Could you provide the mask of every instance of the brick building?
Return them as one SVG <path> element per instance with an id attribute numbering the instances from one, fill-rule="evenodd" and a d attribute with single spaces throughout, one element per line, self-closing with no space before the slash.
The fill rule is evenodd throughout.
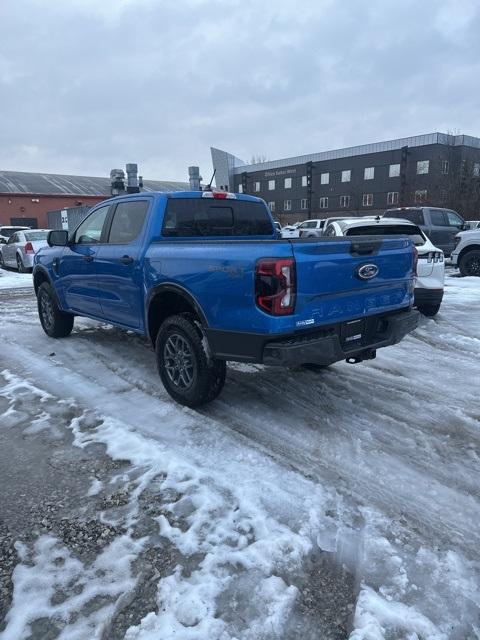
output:
<path id="1" fill-rule="evenodd" d="M 64 208 L 82 206 L 92 206 L 98 202 L 110 197 L 110 179 L 106 177 L 92 177 L 5 171 L 0 171 L 0 225 L 22 225 L 34 228 L 48 228 L 47 212 Z M 145 180 L 142 191 L 173 191 L 189 189 L 189 183 Z"/>
<path id="2" fill-rule="evenodd" d="M 391 207 L 419 204 L 435 206 L 447 206 L 460 212 L 468 219 L 478 219 L 480 215 L 480 138 L 464 135 L 455 136 L 441 133 L 423 135 L 253 164 L 247 164 L 226 151 L 211 148 L 217 186 L 225 186 L 232 190 L 260 196 L 266 201 L 277 218 L 286 223 L 313 217 L 324 218 L 341 215 L 364 215 L 380 213 Z"/>

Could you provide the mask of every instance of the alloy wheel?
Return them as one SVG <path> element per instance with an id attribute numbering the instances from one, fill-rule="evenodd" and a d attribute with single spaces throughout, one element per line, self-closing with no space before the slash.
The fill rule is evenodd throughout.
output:
<path id="1" fill-rule="evenodd" d="M 177 333 L 173 333 L 168 338 L 165 343 L 163 352 L 165 369 L 169 379 L 173 385 L 184 390 L 190 388 L 194 381 L 196 370 L 195 360 L 193 352 L 189 343 L 183 336 Z"/>

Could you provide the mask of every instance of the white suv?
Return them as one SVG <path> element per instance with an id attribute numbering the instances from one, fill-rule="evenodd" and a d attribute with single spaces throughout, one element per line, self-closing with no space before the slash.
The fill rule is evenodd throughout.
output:
<path id="1" fill-rule="evenodd" d="M 480 228 L 471 230 L 458 233 L 455 237 L 456 244 L 451 256 L 452 264 L 459 267 L 462 276 L 480 276 Z"/>
<path id="2" fill-rule="evenodd" d="M 324 231 L 324 236 L 391 235 L 404 235 L 409 236 L 416 248 L 418 253 L 417 276 L 415 286 L 415 298 L 414 303 L 420 312 L 427 316 L 432 317 L 439 311 L 443 297 L 445 268 L 443 251 L 435 247 L 419 227 L 411 222 L 403 219 L 372 217 L 346 218 L 331 222 L 327 226 Z"/>

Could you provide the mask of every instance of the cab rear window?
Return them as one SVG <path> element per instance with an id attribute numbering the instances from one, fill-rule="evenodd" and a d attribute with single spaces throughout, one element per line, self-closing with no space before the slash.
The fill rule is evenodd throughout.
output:
<path id="1" fill-rule="evenodd" d="M 425 240 L 419 228 L 412 225 L 403 225 L 399 224 L 397 225 L 374 225 L 355 227 L 348 229 L 345 235 L 349 236 L 368 235 L 404 235 L 409 237 L 416 246 L 424 245 Z"/>
<path id="2" fill-rule="evenodd" d="M 383 217 L 394 218 L 402 218 L 410 221 L 418 225 L 424 225 L 424 217 L 422 209 L 410 208 L 412 209 L 392 209 L 386 211 Z"/>
<path id="3" fill-rule="evenodd" d="M 168 202 L 163 225 L 162 234 L 168 237 L 182 237 L 263 236 L 272 236 L 274 232 L 273 225 L 265 205 L 255 202 L 236 200 L 213 201 L 209 199 L 191 198 L 171 198 Z"/>

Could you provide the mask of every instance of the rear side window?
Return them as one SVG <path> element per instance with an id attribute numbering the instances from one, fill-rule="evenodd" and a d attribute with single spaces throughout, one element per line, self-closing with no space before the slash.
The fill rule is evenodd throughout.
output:
<path id="1" fill-rule="evenodd" d="M 411 225 L 403 225 L 400 224 L 396 225 L 382 225 L 354 227 L 348 230 L 345 235 L 347 236 L 370 235 L 401 235 L 408 236 L 416 246 L 424 245 L 425 241 L 420 229 L 418 227 Z"/>
<path id="2" fill-rule="evenodd" d="M 400 218 L 408 220 L 418 225 L 424 225 L 424 218 L 422 209 L 410 209 L 400 210 L 388 210 L 384 215 L 384 217 L 395 218 Z"/>
<path id="3" fill-rule="evenodd" d="M 170 198 L 168 202 L 162 232 L 165 237 L 240 236 L 272 236 L 274 232 L 266 206 L 258 202 L 238 200 L 224 200 L 220 201 L 204 198 Z"/>
<path id="4" fill-rule="evenodd" d="M 119 203 L 116 208 L 110 230 L 108 244 L 127 244 L 137 239 L 141 232 L 145 221 L 149 203 L 148 201 L 134 201 L 130 202 Z"/>
<path id="5" fill-rule="evenodd" d="M 448 220 L 446 214 L 443 210 L 439 210 L 441 211 L 431 209 L 430 212 L 431 224 L 435 226 L 448 226 Z"/>

